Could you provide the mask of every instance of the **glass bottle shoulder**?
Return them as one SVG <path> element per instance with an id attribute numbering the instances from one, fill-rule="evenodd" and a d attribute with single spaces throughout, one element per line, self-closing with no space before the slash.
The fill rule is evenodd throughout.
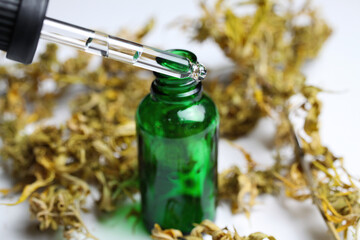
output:
<path id="1" fill-rule="evenodd" d="M 153 99 L 150 93 L 143 100 L 140 104 L 137 111 L 136 118 L 138 129 L 154 135 L 173 138 L 189 136 L 200 133 L 210 128 L 217 128 L 219 121 L 219 117 L 217 109 L 214 103 L 206 94 L 202 94 L 202 96 L 198 101 L 174 102 L 169 103 Z"/>

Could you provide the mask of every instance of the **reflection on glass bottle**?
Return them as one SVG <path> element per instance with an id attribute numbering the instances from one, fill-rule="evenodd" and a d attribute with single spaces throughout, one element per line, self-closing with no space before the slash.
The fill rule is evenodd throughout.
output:
<path id="1" fill-rule="evenodd" d="M 156 78 L 151 87 L 151 94 L 145 97 L 138 109 L 136 117 L 137 127 L 140 182 L 143 220 L 150 231 L 156 222 L 163 228 L 175 228 L 188 233 L 193 227 L 193 223 L 199 223 L 205 219 L 214 219 L 217 188 L 217 151 L 219 118 L 217 110 L 212 100 L 203 92 L 201 83 L 190 78 L 184 79 L 178 79 L 155 73 Z M 172 50 L 171 52 L 189 58 L 192 62 L 196 63 L 196 56 L 190 52 L 182 50 Z M 177 67 L 167 63 L 169 67 Z"/>

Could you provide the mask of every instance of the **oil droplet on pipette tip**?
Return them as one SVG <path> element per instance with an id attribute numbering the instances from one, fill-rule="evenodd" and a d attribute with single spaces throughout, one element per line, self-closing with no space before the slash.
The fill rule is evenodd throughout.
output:
<path id="1" fill-rule="evenodd" d="M 207 75 L 207 71 L 206 67 L 202 64 L 198 62 L 194 63 L 191 63 L 192 72 L 191 77 L 197 81 L 199 81 L 199 82 L 205 79 L 206 75 Z"/>

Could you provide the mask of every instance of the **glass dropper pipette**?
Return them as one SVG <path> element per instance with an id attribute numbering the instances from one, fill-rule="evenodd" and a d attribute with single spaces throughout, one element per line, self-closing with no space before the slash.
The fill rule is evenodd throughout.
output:
<path id="1" fill-rule="evenodd" d="M 154 48 L 102 33 L 77 26 L 57 20 L 49 18 L 45 18 L 41 32 L 41 38 L 53 42 L 73 47 L 86 52 L 126 63 L 155 72 L 178 78 L 192 78 L 199 81 L 203 80 L 206 75 L 206 70 L 204 66 L 199 63 L 193 64 L 187 58 Z M 175 69 L 161 65 L 162 62 L 173 63 L 182 67 Z"/>
<path id="2" fill-rule="evenodd" d="M 50 18 L 46 17 L 46 13 L 49 0 L 0 0 L 0 50 L 7 52 L 7 58 L 29 65 L 32 61 L 40 38 L 53 42 L 70 46 L 80 50 L 126 63 L 155 72 L 178 78 L 192 78 L 199 81 L 203 80 L 206 75 L 206 70 L 204 66 L 198 63 L 191 63 L 187 58 L 154 48 L 102 33 Z M 177 66 L 171 68 L 165 66 Z"/>

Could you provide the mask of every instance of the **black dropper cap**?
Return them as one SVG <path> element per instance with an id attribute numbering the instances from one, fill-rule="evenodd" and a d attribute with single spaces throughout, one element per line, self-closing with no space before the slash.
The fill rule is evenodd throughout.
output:
<path id="1" fill-rule="evenodd" d="M 0 0 L 0 49 L 7 52 L 7 58 L 13 60 L 26 64 L 30 64 L 33 60 L 40 36 L 48 4 L 48 0 Z"/>

